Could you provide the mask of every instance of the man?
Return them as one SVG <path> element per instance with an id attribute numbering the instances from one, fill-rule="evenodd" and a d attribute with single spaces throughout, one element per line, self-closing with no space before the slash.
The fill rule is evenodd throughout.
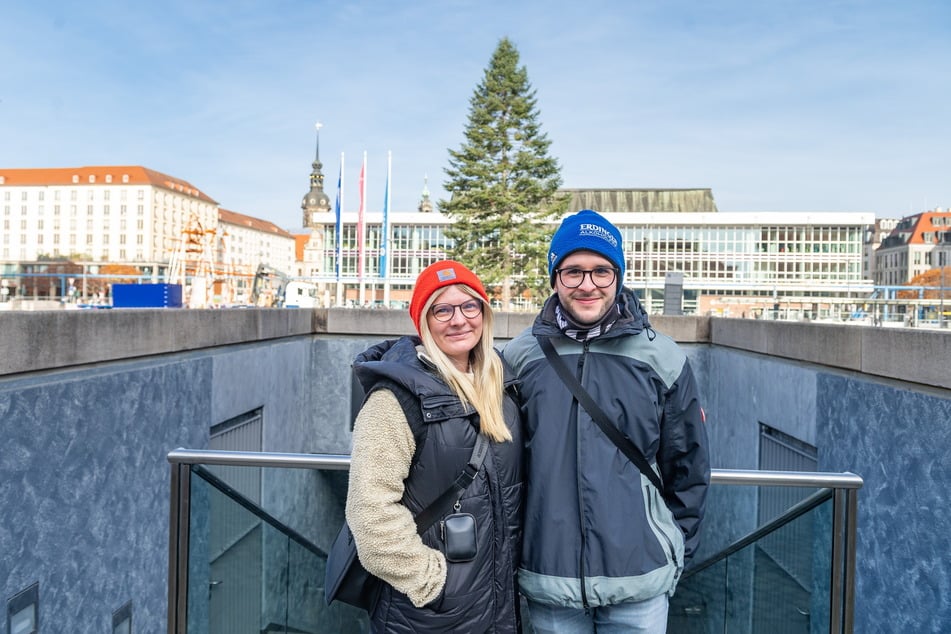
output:
<path id="1" fill-rule="evenodd" d="M 668 602 L 686 562 L 696 549 L 710 475 L 706 432 L 695 380 L 686 356 L 671 339 L 653 330 L 636 296 L 622 286 L 625 264 L 620 231 L 597 212 L 586 209 L 564 219 L 549 245 L 549 270 L 554 293 L 546 302 L 532 327 L 510 341 L 503 353 L 520 377 L 525 427 L 527 481 L 523 551 L 518 577 L 533 627 L 538 634 L 571 632 L 666 632 Z M 589 412 L 579 404 L 543 353 L 537 337 L 549 337 L 558 354 L 612 423 L 638 448 L 663 481 L 659 491 L 596 424 Z"/>

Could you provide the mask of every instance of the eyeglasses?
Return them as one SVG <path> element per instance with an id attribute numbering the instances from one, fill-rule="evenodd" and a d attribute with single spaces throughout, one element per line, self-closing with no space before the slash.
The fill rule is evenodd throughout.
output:
<path id="1" fill-rule="evenodd" d="M 436 320 L 442 322 L 449 322 L 453 317 L 457 307 L 465 318 L 474 318 L 482 314 L 483 310 L 483 302 L 473 299 L 460 304 L 436 303 L 431 308 L 431 313 Z"/>
<path id="2" fill-rule="evenodd" d="M 605 288 L 610 286 L 615 282 L 617 271 L 615 268 L 602 266 L 587 270 L 572 267 L 559 269 L 555 271 L 559 277 L 560 282 L 564 287 L 572 289 L 578 287 L 583 283 L 585 275 L 589 275 L 593 284 L 599 288 Z"/>

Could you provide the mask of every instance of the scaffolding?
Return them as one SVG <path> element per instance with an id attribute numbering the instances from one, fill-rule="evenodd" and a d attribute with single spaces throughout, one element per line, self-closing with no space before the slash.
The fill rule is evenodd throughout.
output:
<path id="1" fill-rule="evenodd" d="M 170 257 L 168 283 L 181 284 L 183 305 L 189 308 L 202 308 L 228 306 L 234 304 L 236 291 L 235 277 L 228 246 L 228 234 L 219 227 L 205 227 L 197 215 L 192 212 Z"/>

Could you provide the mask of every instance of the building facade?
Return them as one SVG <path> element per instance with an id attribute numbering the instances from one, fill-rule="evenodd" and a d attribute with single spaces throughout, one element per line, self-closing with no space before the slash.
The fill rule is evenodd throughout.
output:
<path id="1" fill-rule="evenodd" d="M 30 285 L 26 276 L 35 278 L 61 270 L 81 276 L 106 275 L 105 271 L 121 269 L 128 275 L 151 281 L 171 281 L 188 285 L 193 276 L 202 276 L 218 288 L 206 294 L 208 300 L 229 303 L 234 293 L 223 293 L 224 278 L 248 276 L 261 261 L 291 274 L 295 261 L 294 237 L 269 222 L 219 208 L 217 201 L 187 181 L 140 166 L 94 166 L 30 169 L 0 169 L 0 274 L 4 274 L 5 299 L 29 288 L 34 295 L 39 285 Z M 65 295 L 65 283 L 42 284 L 44 295 L 59 297 Z M 70 262 L 69 271 L 65 271 L 62 262 Z"/>
<path id="2" fill-rule="evenodd" d="M 951 212 L 946 212 L 939 207 L 934 210 L 913 215 L 902 218 L 883 241 L 875 254 L 875 284 L 881 286 L 895 286 L 909 283 L 916 277 L 929 270 L 951 266 Z"/>
<path id="3" fill-rule="evenodd" d="M 624 283 L 643 298 L 649 310 L 660 311 L 668 272 L 684 274 L 684 310 L 689 313 L 751 314 L 777 303 L 796 306 L 799 311 L 819 311 L 818 302 L 854 300 L 871 294 L 873 284 L 863 273 L 863 245 L 868 228 L 874 224 L 873 213 L 813 213 L 665 212 L 655 211 L 619 213 L 607 208 L 598 210 L 620 228 L 628 261 Z M 312 230 L 324 248 L 311 251 L 313 279 L 349 305 L 401 305 L 409 299 L 416 276 L 424 267 L 445 256 L 452 245 L 444 233 L 451 220 L 440 213 L 392 213 L 386 222 L 390 228 L 388 253 L 381 251 L 383 219 L 381 213 L 367 213 L 364 238 L 359 239 L 357 213 L 344 212 L 341 219 L 342 235 L 340 253 L 336 251 L 334 214 L 326 214 L 324 223 L 315 222 Z"/>
<path id="4" fill-rule="evenodd" d="M 0 263 L 32 261 L 48 258 L 72 257 L 93 262 L 131 263 L 144 268 L 166 264 L 177 247 L 186 225 L 193 218 L 205 227 L 217 225 L 217 202 L 186 181 L 139 166 L 102 166 L 94 167 L 36 169 L 0 169 L 0 203 L 2 207 L 3 236 L 0 240 Z"/>

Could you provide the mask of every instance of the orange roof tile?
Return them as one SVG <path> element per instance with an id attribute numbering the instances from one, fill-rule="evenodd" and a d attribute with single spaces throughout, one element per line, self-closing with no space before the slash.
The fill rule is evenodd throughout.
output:
<path id="1" fill-rule="evenodd" d="M 82 167 L 48 168 L 0 168 L 0 175 L 5 185 L 37 186 L 48 185 L 67 185 L 76 184 L 89 185 L 120 184 L 149 185 L 188 195 L 216 205 L 215 200 L 187 181 L 141 166 L 84 166 Z"/>
<path id="2" fill-rule="evenodd" d="M 268 221 L 221 208 L 219 208 L 219 221 L 234 225 L 240 226 L 289 238 L 293 235 Z"/>
<path id="3" fill-rule="evenodd" d="M 940 242 L 940 235 L 951 231 L 951 212 L 928 211 L 903 218 L 893 231 L 892 235 L 908 236 L 904 244 L 928 244 Z"/>

